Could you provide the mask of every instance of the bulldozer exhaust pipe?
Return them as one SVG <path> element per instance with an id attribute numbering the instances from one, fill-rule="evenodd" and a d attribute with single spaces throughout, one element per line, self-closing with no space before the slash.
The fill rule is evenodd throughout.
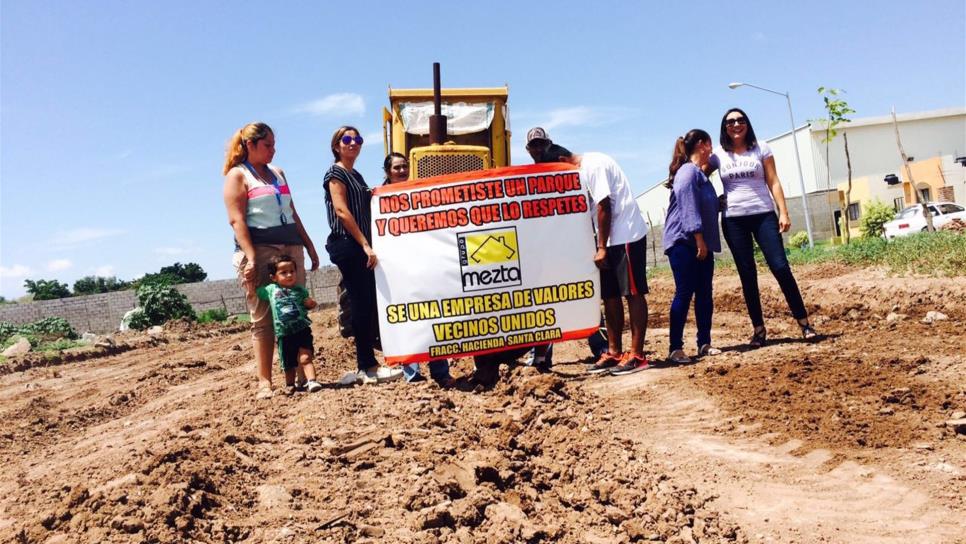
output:
<path id="1" fill-rule="evenodd" d="M 447 118 L 441 114 L 441 93 L 440 70 L 440 63 L 434 61 L 433 66 L 433 87 L 434 115 L 430 116 L 429 127 L 430 144 L 443 144 L 447 136 Z"/>

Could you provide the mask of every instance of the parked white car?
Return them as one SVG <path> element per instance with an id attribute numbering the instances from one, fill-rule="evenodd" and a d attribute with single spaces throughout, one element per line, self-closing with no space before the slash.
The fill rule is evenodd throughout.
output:
<path id="1" fill-rule="evenodd" d="M 894 238 L 924 231 L 927 229 L 925 219 L 922 214 L 921 205 L 917 204 L 905 208 L 896 214 L 894 219 L 884 224 L 884 236 L 888 239 Z M 937 229 L 956 218 L 966 221 L 966 207 L 950 202 L 934 202 L 927 205 L 933 217 L 933 225 Z"/>

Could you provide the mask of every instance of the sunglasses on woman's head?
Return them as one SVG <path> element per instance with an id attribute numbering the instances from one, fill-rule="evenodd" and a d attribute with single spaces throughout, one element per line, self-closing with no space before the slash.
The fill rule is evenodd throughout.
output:
<path id="1" fill-rule="evenodd" d="M 364 141 L 361 136 L 357 136 L 353 137 L 348 135 L 344 135 L 341 139 L 341 142 L 345 145 L 350 145 L 354 141 L 358 145 L 362 145 Z"/>
<path id="2" fill-rule="evenodd" d="M 743 116 L 738 118 L 726 119 L 725 122 L 726 126 L 745 125 L 747 124 L 747 120 Z"/>

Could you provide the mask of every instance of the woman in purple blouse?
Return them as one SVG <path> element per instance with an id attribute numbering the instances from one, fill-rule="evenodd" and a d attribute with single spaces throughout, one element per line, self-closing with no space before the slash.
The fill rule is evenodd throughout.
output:
<path id="1" fill-rule="evenodd" d="M 675 282 L 675 292 L 670 309 L 670 346 L 668 362 L 675 364 L 686 364 L 693 361 L 684 351 L 683 330 L 693 297 L 697 329 L 697 356 L 719 354 L 720 350 L 711 346 L 711 329 L 713 309 L 712 286 L 714 263 L 712 253 L 721 251 L 718 223 L 719 201 L 715 190 L 705 173 L 711 164 L 712 141 L 708 132 L 694 128 L 676 141 L 666 186 L 672 190 L 663 233 L 663 248 L 669 260 Z"/>

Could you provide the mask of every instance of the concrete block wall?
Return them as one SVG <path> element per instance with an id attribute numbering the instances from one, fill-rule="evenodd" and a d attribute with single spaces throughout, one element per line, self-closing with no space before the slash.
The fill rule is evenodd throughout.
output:
<path id="1" fill-rule="evenodd" d="M 134 290 L 128 290 L 93 295 L 0 306 L 0 321 L 21 324 L 31 322 L 48 317 L 63 317 L 80 333 L 86 332 L 105 333 L 117 330 L 123 314 L 137 306 L 137 299 Z M 177 289 L 185 295 L 197 313 L 216 308 L 223 308 L 230 314 L 240 314 L 248 312 L 244 294 L 236 279 L 227 279 L 177 285 Z M 323 306 L 337 303 L 336 289 L 341 277 L 336 267 L 328 266 L 307 274 L 307 287 L 315 300 Z"/>
<path id="2" fill-rule="evenodd" d="M 835 236 L 834 225 L 832 218 L 834 211 L 838 210 L 837 196 L 836 191 L 811 193 L 807 197 L 810 217 L 812 222 L 814 242 L 827 241 Z M 786 198 L 786 204 L 792 226 L 791 230 L 785 237 L 786 243 L 789 235 L 793 235 L 797 232 L 806 230 L 804 209 L 802 205 L 802 200 L 800 196 Z"/>
<path id="3" fill-rule="evenodd" d="M 649 268 L 660 266 L 669 266 L 667 257 L 664 253 L 663 244 L 663 225 L 659 225 L 651 228 L 647 236 L 647 244 L 646 261 Z M 721 240 L 721 246 L 722 252 L 715 254 L 715 259 L 731 259 L 730 251 L 722 235 Z"/>

